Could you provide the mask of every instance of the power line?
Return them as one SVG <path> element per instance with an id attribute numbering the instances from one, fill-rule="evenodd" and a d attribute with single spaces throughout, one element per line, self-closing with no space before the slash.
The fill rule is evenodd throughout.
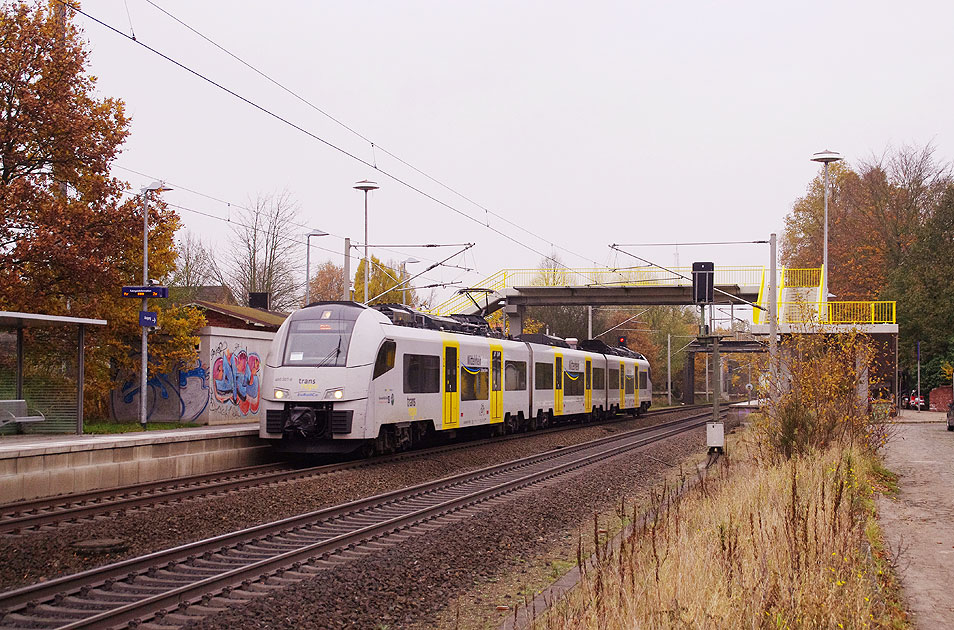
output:
<path id="1" fill-rule="evenodd" d="M 163 203 L 168 206 L 176 209 L 190 212 L 227 223 L 258 232 L 266 232 L 265 228 L 261 228 L 244 223 L 238 220 L 234 220 L 183 205 L 170 202 L 164 200 Z M 327 252 L 336 255 L 342 255 L 342 252 L 326 248 L 319 245 L 311 245 L 304 241 L 292 236 L 283 235 L 279 237 L 286 241 Z M 129 191 L 123 191 L 123 194 L 132 198 L 139 196 Z M 431 282 L 440 282 L 433 278 L 421 275 L 427 280 Z"/>
<path id="2" fill-rule="evenodd" d="M 150 179 L 156 180 L 161 179 L 174 187 L 178 190 L 182 190 L 225 205 L 230 208 L 234 207 L 245 211 L 252 212 L 253 210 L 247 206 L 237 203 L 228 201 L 193 189 L 176 182 L 152 175 L 123 166 L 114 163 L 113 167 Z M 394 249 L 391 249 L 386 245 L 375 247 L 382 251 L 386 251 L 395 254 L 402 255 L 405 253 Z M 314 227 L 303 223 L 291 222 L 292 225 L 311 231 Z M 344 240 L 344 236 L 328 232 L 330 236 Z M 422 258 L 431 262 L 436 262 L 434 259 L 428 258 L 422 255 Z M 231 218 L 226 220 L 230 222 Z"/>
<path id="3" fill-rule="evenodd" d="M 153 7 L 188 30 L 307 106 L 324 116 L 369 144 L 373 153 L 376 148 L 436 184 L 487 213 L 524 232 L 548 244 L 552 247 L 598 265 L 596 261 L 559 245 L 542 237 L 535 232 L 523 227 L 500 214 L 490 209 L 420 169 L 369 138 L 344 122 L 313 103 L 293 90 L 237 55 L 151 0 L 145 1 Z M 379 170 L 376 164 L 376 160 L 372 160 L 373 168 Z"/>
<path id="4" fill-rule="evenodd" d="M 669 246 L 696 246 L 750 244 L 766 244 L 770 242 L 766 240 L 756 240 L 754 241 L 732 241 L 710 242 L 660 243 L 620 243 L 615 245 L 622 247 L 624 246 L 633 247 Z"/>
<path id="5" fill-rule="evenodd" d="M 64 0 L 56 0 L 61 4 L 97 23 L 118 35 L 136 44 L 239 100 L 296 130 L 368 167 L 376 170 L 392 180 L 463 217 L 480 225 L 514 243 L 566 269 L 571 269 L 567 265 L 502 231 L 478 219 L 401 178 L 389 172 L 308 130 L 227 87 L 194 69 L 139 40 L 131 37 L 115 27 L 70 4 Z"/>

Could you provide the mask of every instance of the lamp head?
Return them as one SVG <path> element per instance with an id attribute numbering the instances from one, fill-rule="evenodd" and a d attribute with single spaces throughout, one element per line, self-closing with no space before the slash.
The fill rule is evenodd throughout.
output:
<path id="1" fill-rule="evenodd" d="M 367 180 L 363 180 L 356 183 L 352 188 L 366 192 L 380 188 L 378 184 L 375 182 Z"/>
<path id="2" fill-rule="evenodd" d="M 328 233 L 321 230 L 316 229 L 309 232 L 306 236 L 309 237 L 315 236 L 316 237 L 326 236 L 329 234 Z"/>
<path id="3" fill-rule="evenodd" d="M 844 158 L 838 153 L 830 150 L 826 150 L 814 154 L 811 159 L 813 161 L 826 164 L 843 160 Z"/>
<path id="4" fill-rule="evenodd" d="M 162 192 L 174 190 L 164 182 L 160 180 L 159 181 L 155 181 L 141 189 L 141 192 Z"/>
<path id="5" fill-rule="evenodd" d="M 410 264 L 422 262 L 414 257 L 410 257 L 402 261 L 402 264 Z"/>

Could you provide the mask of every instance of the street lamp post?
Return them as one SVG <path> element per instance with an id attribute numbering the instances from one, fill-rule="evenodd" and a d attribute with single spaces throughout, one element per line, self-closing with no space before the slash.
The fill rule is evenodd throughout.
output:
<path id="1" fill-rule="evenodd" d="M 414 257 L 409 257 L 401 262 L 401 268 L 402 272 L 401 277 L 401 281 L 404 282 L 404 278 L 406 275 L 406 264 L 412 264 L 422 262 Z M 403 300 L 404 304 L 408 304 L 407 295 L 407 284 L 404 284 L 404 288 L 402 290 Z"/>
<path id="2" fill-rule="evenodd" d="M 364 192 L 364 254 L 365 270 L 364 277 L 364 304 L 368 304 L 368 289 L 370 272 L 370 261 L 368 257 L 368 192 L 380 188 L 376 183 L 368 180 L 363 180 L 356 183 L 353 188 Z"/>
<path id="3" fill-rule="evenodd" d="M 313 230 L 306 235 L 306 283 L 305 306 L 307 306 L 310 302 L 310 238 L 313 236 L 321 237 L 329 234 L 320 230 Z"/>
<path id="4" fill-rule="evenodd" d="M 153 192 L 161 192 L 173 190 L 161 181 L 156 181 L 141 189 L 141 193 L 143 209 L 143 272 L 142 285 L 145 287 L 150 285 L 148 274 L 148 240 L 149 218 L 148 193 Z M 147 417 L 147 396 L 148 342 L 148 328 L 143 322 L 141 336 L 141 367 L 140 390 L 140 422 L 142 429 L 146 431 Z M 147 304 L 148 298 L 142 297 L 141 311 L 146 312 L 148 308 Z"/>
<path id="5" fill-rule="evenodd" d="M 814 154 L 810 160 L 824 164 L 825 170 L 824 213 L 823 244 L 822 294 L 822 300 L 825 308 L 824 321 L 828 321 L 828 279 L 829 275 L 828 258 L 828 210 L 829 188 L 829 163 L 840 161 L 844 158 L 836 152 L 826 150 Z"/>

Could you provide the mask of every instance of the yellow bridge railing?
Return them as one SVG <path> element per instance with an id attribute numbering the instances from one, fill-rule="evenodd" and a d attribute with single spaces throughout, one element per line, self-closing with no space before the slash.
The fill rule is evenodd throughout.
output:
<path id="1" fill-rule="evenodd" d="M 813 302 L 783 302 L 778 304 L 779 322 L 791 324 L 896 324 L 896 301 L 841 301 L 827 303 L 827 318 L 825 304 Z"/>

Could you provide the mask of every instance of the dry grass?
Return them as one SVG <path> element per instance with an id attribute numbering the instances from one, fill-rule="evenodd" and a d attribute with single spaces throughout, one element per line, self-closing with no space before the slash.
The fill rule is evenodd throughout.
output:
<path id="1" fill-rule="evenodd" d="M 892 572 L 886 564 L 874 515 L 873 483 L 883 484 L 884 475 L 869 450 L 834 445 L 822 451 L 772 463 L 756 458 L 757 447 L 742 443 L 733 448 L 733 457 L 720 460 L 702 480 L 681 492 L 668 488 L 654 494 L 654 515 L 640 522 L 623 537 L 621 550 L 612 551 L 602 545 L 595 566 L 588 567 L 578 588 L 546 616 L 535 620 L 534 629 L 716 628 L 908 628 Z"/>

